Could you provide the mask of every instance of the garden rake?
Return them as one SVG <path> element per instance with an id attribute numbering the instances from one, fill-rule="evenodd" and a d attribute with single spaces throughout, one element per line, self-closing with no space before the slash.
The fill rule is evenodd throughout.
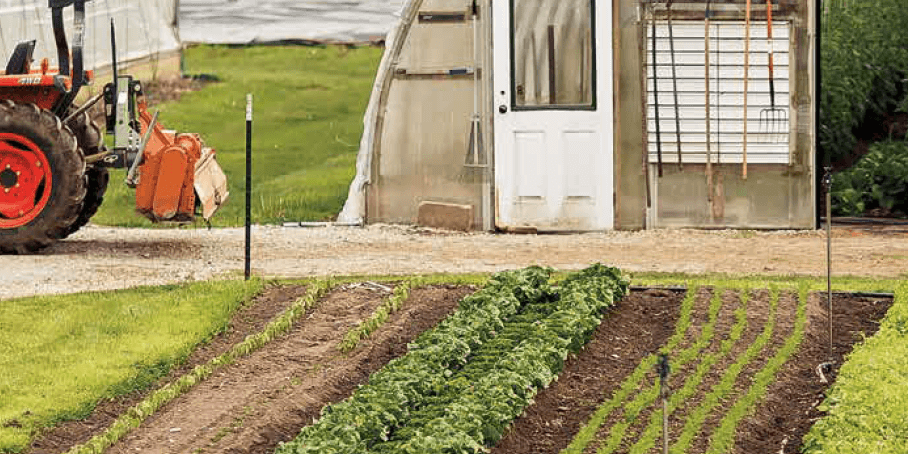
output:
<path id="1" fill-rule="evenodd" d="M 773 20 L 772 11 L 772 0 L 767 0 L 767 34 L 769 87 L 770 107 L 761 110 L 759 120 L 761 132 L 771 139 L 776 138 L 785 133 L 784 129 L 788 123 L 788 114 L 787 110 L 776 106 L 775 99 L 774 72 L 773 45 L 772 24 Z"/>

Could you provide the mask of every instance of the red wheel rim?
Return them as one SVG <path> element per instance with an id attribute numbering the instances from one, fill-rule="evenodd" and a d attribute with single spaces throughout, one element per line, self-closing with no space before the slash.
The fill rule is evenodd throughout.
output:
<path id="1" fill-rule="evenodd" d="M 34 220 L 43 210 L 49 201 L 52 189 L 52 175 L 49 163 L 43 151 L 29 139 L 18 134 L 0 133 L 0 228 L 9 229 L 22 226 Z"/>

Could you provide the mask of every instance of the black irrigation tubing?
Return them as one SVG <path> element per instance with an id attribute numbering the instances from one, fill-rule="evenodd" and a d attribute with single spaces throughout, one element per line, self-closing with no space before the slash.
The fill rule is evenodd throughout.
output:
<path id="1" fill-rule="evenodd" d="M 688 287 L 684 286 L 634 286 L 632 285 L 628 287 L 630 291 L 637 291 L 660 290 L 683 293 L 688 291 Z"/>
<path id="2" fill-rule="evenodd" d="M 833 217 L 832 220 L 833 224 L 854 225 L 867 225 L 890 226 L 908 226 L 908 220 L 886 219 L 863 218 L 843 217 Z M 826 222 L 826 217 L 824 216 L 820 218 L 822 222 Z"/>
<path id="3" fill-rule="evenodd" d="M 894 293 L 876 292 L 856 292 L 838 291 L 840 292 L 833 291 L 832 294 L 838 296 L 847 296 L 863 298 L 879 298 L 894 299 L 895 296 Z"/>

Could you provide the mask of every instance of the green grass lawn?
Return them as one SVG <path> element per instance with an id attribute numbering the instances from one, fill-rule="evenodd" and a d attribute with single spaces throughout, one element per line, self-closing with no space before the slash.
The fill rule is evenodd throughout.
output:
<path id="1" fill-rule="evenodd" d="M 374 47 L 353 48 L 341 47 L 266 46 L 233 48 L 220 46 L 197 46 L 185 50 L 186 74 L 214 74 L 222 81 L 207 86 L 200 91 L 186 94 L 178 101 L 152 107 L 160 110 L 160 122 L 169 129 L 199 133 L 207 143 L 218 151 L 218 160 L 228 176 L 231 198 L 212 221 L 215 226 L 240 226 L 244 219 L 245 165 L 245 101 L 247 92 L 254 95 L 253 185 L 253 221 L 257 223 L 279 223 L 285 221 L 317 221 L 333 219 L 341 209 L 354 174 L 356 157 L 363 126 L 363 117 L 382 50 Z M 95 224 L 126 226 L 151 226 L 150 222 L 134 214 L 134 191 L 122 185 L 124 172 L 112 173 L 111 185 L 100 212 L 92 220 Z"/>
<path id="2" fill-rule="evenodd" d="M 99 400 L 145 388 L 187 357 L 194 347 L 225 328 L 232 314 L 262 288 L 262 281 L 255 280 L 202 283 L 177 286 L 149 287 L 112 292 L 75 294 L 0 301 L 0 386 L 0 453 L 22 451 L 40 429 L 62 420 L 86 417 Z"/>

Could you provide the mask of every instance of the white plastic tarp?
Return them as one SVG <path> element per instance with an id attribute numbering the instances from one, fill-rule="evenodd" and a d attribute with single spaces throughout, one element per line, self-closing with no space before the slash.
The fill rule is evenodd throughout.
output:
<path id="1" fill-rule="evenodd" d="M 242 44 L 305 40 L 317 41 L 358 42 L 383 39 L 396 23 L 405 0 L 320 0 L 182 0 L 180 4 L 180 33 L 183 41 L 193 43 L 232 44 Z"/>
<path id="2" fill-rule="evenodd" d="M 175 21 L 177 0 L 88 0 L 86 4 L 86 16 L 84 50 L 85 69 L 107 68 L 112 62 L 110 39 L 110 22 L 114 19 L 117 32 L 118 61 L 122 63 L 143 59 L 154 59 L 159 55 L 177 52 L 181 47 Z M 48 0 L 0 0 L 0 56 L 4 65 L 18 42 L 35 39 L 37 44 L 34 56 L 36 62 L 48 57 L 52 67 L 56 67 L 57 55 Z M 69 43 L 72 44 L 73 8 L 68 6 L 65 11 L 65 26 Z"/>

